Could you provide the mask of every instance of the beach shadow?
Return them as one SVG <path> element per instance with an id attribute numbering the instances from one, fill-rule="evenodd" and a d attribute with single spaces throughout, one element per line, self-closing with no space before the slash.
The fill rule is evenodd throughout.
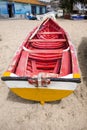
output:
<path id="1" fill-rule="evenodd" d="M 0 41 L 2 41 L 1 36 L 0 34 Z"/>
<path id="2" fill-rule="evenodd" d="M 86 84 L 87 86 L 87 37 L 83 37 L 81 42 L 78 48 L 78 54 L 77 52 L 79 62 L 80 68 L 82 75 L 82 79 L 85 85 Z"/>
<path id="3" fill-rule="evenodd" d="M 54 105 L 60 104 L 62 100 L 58 100 L 54 101 L 46 102 L 47 104 Z"/>

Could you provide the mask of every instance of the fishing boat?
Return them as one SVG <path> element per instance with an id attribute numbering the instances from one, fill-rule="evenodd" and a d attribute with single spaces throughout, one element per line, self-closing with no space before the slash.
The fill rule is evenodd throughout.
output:
<path id="1" fill-rule="evenodd" d="M 85 15 L 76 14 L 72 14 L 71 17 L 72 20 L 83 20 L 85 17 Z"/>
<path id="2" fill-rule="evenodd" d="M 46 102 L 60 100 L 65 97 L 69 95 L 76 89 L 77 83 L 80 83 L 80 76 L 78 63 L 76 53 L 72 43 L 67 32 L 61 27 L 52 19 L 48 18 L 45 20 L 30 33 L 22 44 L 18 49 L 15 54 L 8 68 L 4 73 L 1 79 L 5 82 L 12 92 L 13 92 L 17 95 L 25 99 L 31 100 L 38 101 L 42 104 Z"/>

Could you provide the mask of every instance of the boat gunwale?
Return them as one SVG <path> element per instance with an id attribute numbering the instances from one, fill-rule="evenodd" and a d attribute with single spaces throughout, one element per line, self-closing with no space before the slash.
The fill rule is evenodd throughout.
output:
<path id="1" fill-rule="evenodd" d="M 4 76 L 0 78 L 4 81 L 28 81 L 29 79 L 33 80 L 37 80 L 37 78 L 27 77 L 21 76 L 23 77 L 14 77 L 8 76 Z M 70 82 L 81 83 L 81 78 L 54 78 L 48 77 L 44 79 L 50 79 L 50 81 L 58 82 L 62 82 L 60 81 L 65 82 Z"/>

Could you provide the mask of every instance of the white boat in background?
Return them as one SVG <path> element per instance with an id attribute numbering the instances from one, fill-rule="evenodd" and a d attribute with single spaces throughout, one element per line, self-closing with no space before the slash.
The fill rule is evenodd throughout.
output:
<path id="1" fill-rule="evenodd" d="M 51 12 L 50 12 L 40 15 L 36 15 L 37 20 L 45 20 L 47 18 L 53 18 L 55 20 L 56 19 L 55 16 L 55 12 L 53 11 Z"/>

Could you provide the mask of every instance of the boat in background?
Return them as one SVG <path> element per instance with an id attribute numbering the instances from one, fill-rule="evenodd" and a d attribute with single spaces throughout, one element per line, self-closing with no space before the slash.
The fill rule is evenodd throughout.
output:
<path id="1" fill-rule="evenodd" d="M 79 14 L 72 14 L 71 17 L 72 20 L 84 20 L 85 19 L 85 15 Z"/>
<path id="2" fill-rule="evenodd" d="M 37 20 L 42 20 L 42 21 L 48 18 L 48 17 L 54 19 L 55 21 L 56 17 L 55 19 L 56 13 L 57 12 L 52 11 L 44 14 L 38 15 L 36 15 Z"/>
<path id="3" fill-rule="evenodd" d="M 37 101 L 40 101 L 42 105 L 45 102 L 59 100 L 69 95 L 76 89 L 77 83 L 80 83 L 80 76 L 78 63 L 75 50 L 67 32 L 61 27 L 52 19 L 51 18 L 47 18 L 42 24 L 34 29 L 28 36 L 16 52 L 6 72 L 4 72 L 3 76 L 0 78 L 5 82 L 12 92 L 25 99 Z"/>

